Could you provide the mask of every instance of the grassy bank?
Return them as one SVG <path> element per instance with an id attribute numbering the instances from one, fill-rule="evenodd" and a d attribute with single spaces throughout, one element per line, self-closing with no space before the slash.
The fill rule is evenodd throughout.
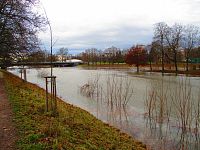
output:
<path id="1" fill-rule="evenodd" d="M 54 114 L 50 112 L 46 113 L 45 110 L 45 91 L 37 86 L 30 83 L 24 82 L 19 78 L 9 73 L 4 72 L 4 77 L 9 98 L 11 102 L 15 116 L 14 121 L 17 127 L 20 139 L 19 140 L 16 147 L 19 149 L 35 150 L 46 149 L 70 149 L 79 150 L 90 149 L 88 150 L 99 149 L 103 150 L 106 149 L 117 149 L 127 150 L 131 149 L 140 150 L 145 149 L 145 145 L 133 139 L 129 136 L 110 126 L 97 119 L 93 116 L 87 112 L 81 109 L 66 103 L 59 99 L 57 99 L 58 107 L 58 114 Z"/>

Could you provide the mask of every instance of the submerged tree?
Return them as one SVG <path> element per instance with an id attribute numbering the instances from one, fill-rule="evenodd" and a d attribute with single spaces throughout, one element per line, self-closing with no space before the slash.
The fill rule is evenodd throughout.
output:
<path id="1" fill-rule="evenodd" d="M 40 15 L 35 12 L 37 11 L 33 11 L 33 7 L 39 2 L 36 0 L 2 0 L 0 4 L 0 62 L 2 65 L 2 67 L 5 67 L 23 53 L 26 53 L 33 50 L 38 49 L 39 45 L 37 34 L 44 26 L 46 23 L 45 19 Z"/>
<path id="2" fill-rule="evenodd" d="M 135 47 L 131 47 L 129 51 L 126 56 L 125 61 L 127 64 L 131 65 L 135 65 L 137 68 L 137 72 L 139 72 L 139 66 L 142 65 L 146 64 L 147 60 L 147 53 L 145 49 L 137 46 Z"/>

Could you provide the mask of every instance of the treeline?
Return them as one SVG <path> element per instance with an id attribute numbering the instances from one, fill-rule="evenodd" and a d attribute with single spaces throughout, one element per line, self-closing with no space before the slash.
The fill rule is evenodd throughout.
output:
<path id="1" fill-rule="evenodd" d="M 102 64 L 104 63 L 105 64 L 123 63 L 124 63 L 125 59 L 124 60 L 125 56 L 126 52 L 127 54 L 127 50 L 121 50 L 118 48 L 113 46 L 109 48 L 108 48 L 103 51 L 104 50 L 99 50 L 95 48 L 88 49 L 84 50 L 86 51 L 82 53 L 77 57 L 82 60 L 89 65 L 92 64 L 90 65 Z"/>
<path id="2" fill-rule="evenodd" d="M 193 62 L 192 60 L 196 59 L 200 64 L 200 32 L 199 27 L 192 25 L 187 25 L 175 24 L 171 26 L 163 22 L 161 22 L 154 25 L 154 34 L 153 39 L 151 44 L 145 45 L 137 45 L 125 50 L 122 50 L 118 48 L 113 46 L 104 50 L 99 50 L 95 48 L 87 49 L 82 53 L 79 56 L 83 61 L 89 65 L 93 65 L 99 63 L 99 64 L 106 63 L 112 64 L 117 63 L 127 63 L 131 65 L 135 65 L 139 68 L 139 65 L 150 64 L 162 64 L 162 73 L 165 69 L 165 64 L 174 64 L 175 70 L 177 73 L 178 69 L 178 63 L 184 63 L 186 66 L 186 71 L 190 70 L 189 69 L 189 63 Z"/>
<path id="3" fill-rule="evenodd" d="M 199 27 L 192 25 L 187 25 L 175 24 L 171 26 L 170 26 L 163 22 L 161 22 L 154 25 L 154 36 L 153 41 L 151 45 L 150 56 L 152 62 L 156 58 L 161 60 L 162 67 L 162 71 L 164 71 L 164 64 L 173 62 L 175 67 L 176 72 L 178 71 L 178 67 L 177 63 L 180 62 L 186 62 L 186 69 L 188 72 L 188 65 L 190 61 L 191 58 L 200 58 L 199 52 L 200 48 L 199 46 L 200 42 L 200 32 Z"/>
<path id="4" fill-rule="evenodd" d="M 56 53 L 51 55 L 51 53 L 49 51 L 45 50 L 38 49 L 38 50 L 33 51 L 29 53 L 24 57 L 19 58 L 18 57 L 17 62 L 50 62 L 51 60 L 51 58 L 53 62 L 58 61 L 64 62 L 65 61 L 68 59 L 74 58 L 69 54 L 68 53 L 68 49 L 64 47 L 63 47 L 59 49 L 58 50 Z"/>
<path id="5" fill-rule="evenodd" d="M 121 49 L 113 46 L 104 50 L 100 50 L 96 48 L 87 49 L 82 53 L 76 56 L 75 58 L 79 58 L 89 65 L 103 64 L 127 63 L 131 65 L 135 65 L 138 66 L 142 64 L 162 64 L 162 72 L 166 71 L 165 70 L 165 64 L 174 64 L 175 70 L 177 73 L 178 69 L 178 63 L 185 63 L 187 72 L 189 69 L 189 63 L 194 62 L 200 62 L 200 32 L 199 27 L 192 25 L 183 25 L 179 24 L 169 25 L 164 22 L 161 22 L 154 25 L 154 33 L 152 42 L 147 45 L 137 45 L 127 49 Z M 5 68 L 11 63 L 19 61 L 50 61 L 51 57 L 49 53 L 40 49 L 40 44 L 38 38 L 38 32 L 44 29 L 48 22 L 41 14 L 38 14 L 36 10 L 32 10 L 37 8 L 35 7 L 39 2 L 39 0 L 1 0 L 0 7 L 0 67 Z M 64 48 L 61 48 L 56 55 L 51 56 L 53 61 L 65 61 L 69 58 L 68 49 Z M 143 49 L 141 54 L 141 50 L 135 50 L 139 47 Z"/>

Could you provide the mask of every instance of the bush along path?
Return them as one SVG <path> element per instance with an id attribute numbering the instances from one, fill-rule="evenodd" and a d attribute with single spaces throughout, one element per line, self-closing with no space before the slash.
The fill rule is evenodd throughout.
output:
<path id="1" fill-rule="evenodd" d="M 7 72 L 4 72 L 4 77 L 6 85 L 7 92 L 13 108 L 15 117 L 15 123 L 18 130 L 19 138 L 17 142 L 16 149 L 22 149 L 33 150 L 48 149 L 85 150 L 93 150 L 97 149 L 102 150 L 114 149 L 119 150 L 140 150 L 147 149 L 145 145 L 126 134 L 121 132 L 117 129 L 110 126 L 97 119 L 86 111 L 72 105 L 68 104 L 57 98 L 58 113 L 49 112 L 45 112 L 45 91 L 37 86 L 33 84 L 23 81 L 19 78 Z"/>
<path id="2" fill-rule="evenodd" d="M 16 134 L 16 130 L 12 121 L 13 117 L 12 110 L 9 102 L 5 93 L 4 82 L 2 77 L 3 77 L 2 73 L 0 71 L 0 150 L 11 150 L 15 149 Z"/>

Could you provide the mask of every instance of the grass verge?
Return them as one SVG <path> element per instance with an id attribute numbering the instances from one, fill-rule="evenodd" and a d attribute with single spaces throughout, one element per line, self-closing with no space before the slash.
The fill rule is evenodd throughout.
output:
<path id="1" fill-rule="evenodd" d="M 7 93 L 13 109 L 14 113 L 14 121 L 18 130 L 18 133 L 20 138 L 17 143 L 16 149 L 29 150 L 55 149 L 80 150 L 91 150 L 95 149 L 104 150 L 110 149 L 125 150 L 141 150 L 146 149 L 146 146 L 140 142 L 135 140 L 128 135 L 108 125 L 97 119 L 86 111 L 82 110 L 82 109 L 66 103 L 61 100 L 62 99 L 57 98 L 58 108 L 58 114 L 56 115 L 50 112 L 46 113 L 45 110 L 45 91 L 41 88 L 31 83 L 25 82 L 18 77 L 11 74 L 7 72 L 4 72 L 4 77 L 6 85 Z"/>

